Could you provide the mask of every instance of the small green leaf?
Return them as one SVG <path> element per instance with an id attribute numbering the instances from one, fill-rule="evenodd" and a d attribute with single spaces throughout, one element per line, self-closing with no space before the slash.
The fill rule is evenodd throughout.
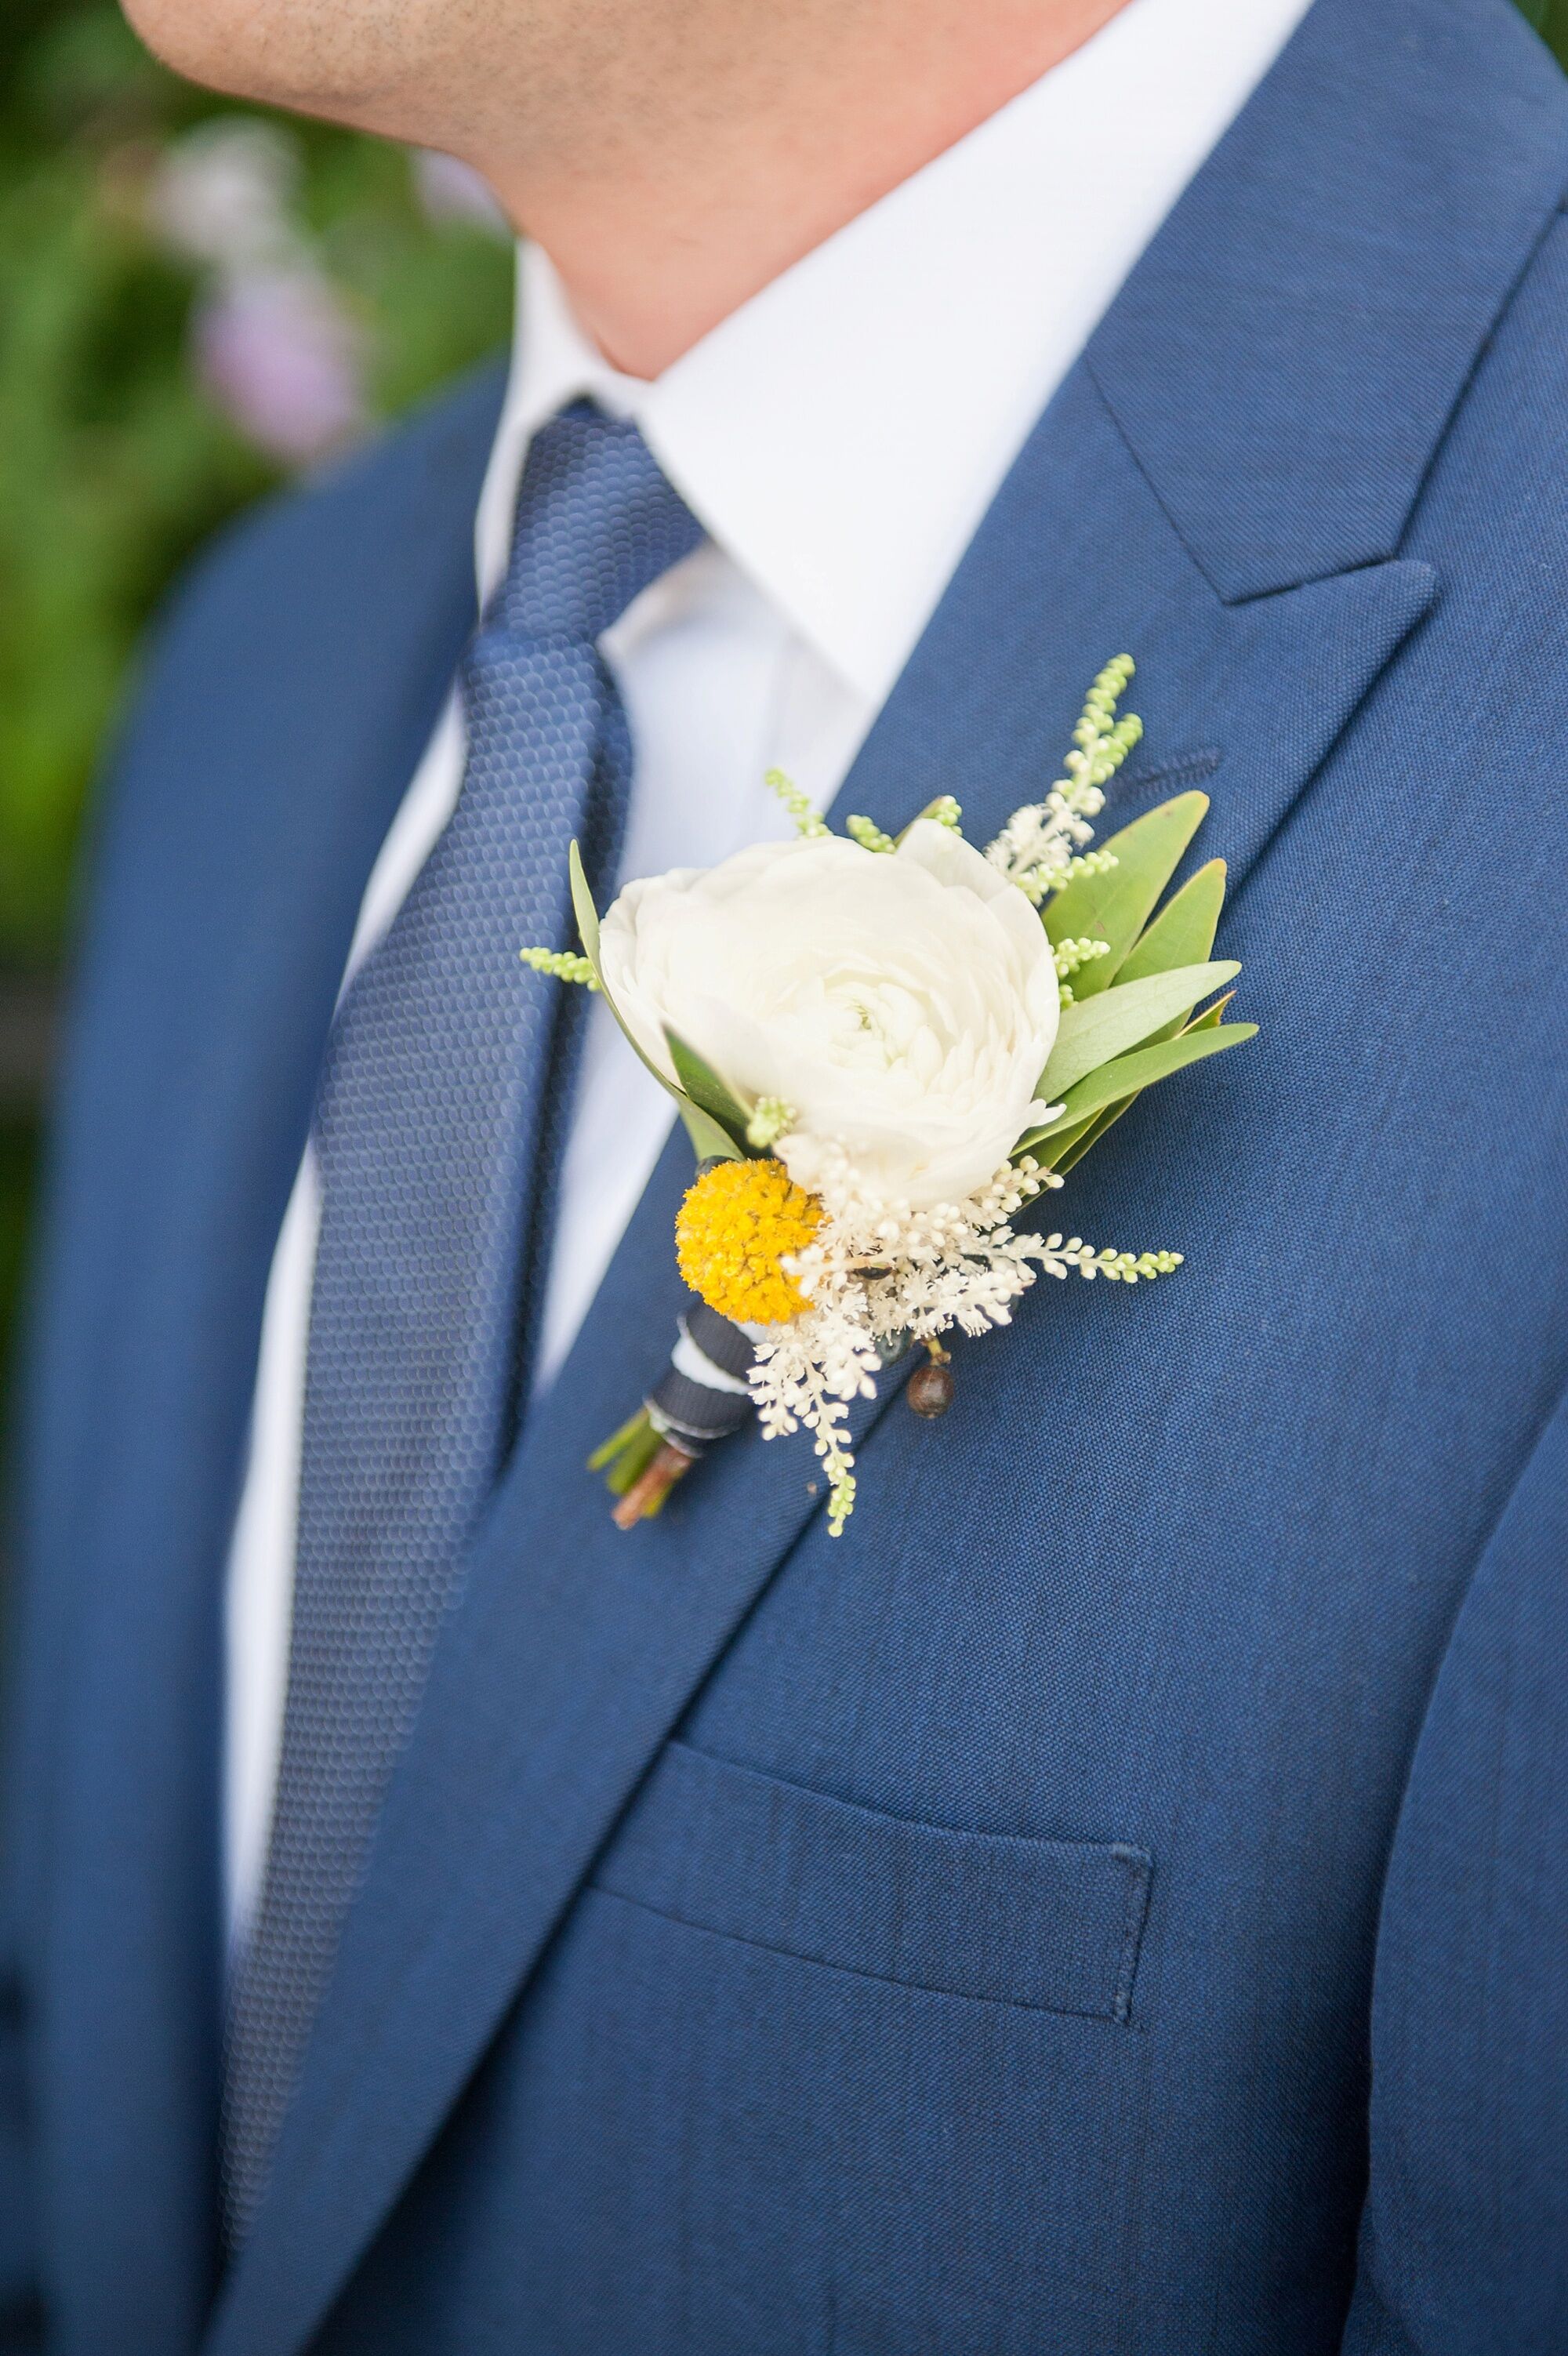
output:
<path id="1" fill-rule="evenodd" d="M 1035 1131 L 1031 1138 L 1021 1141 L 1015 1153 L 1029 1150 L 1043 1166 L 1059 1170 L 1067 1166 L 1067 1157 L 1073 1152 L 1079 1141 L 1096 1128 L 1101 1118 L 1100 1114 L 1091 1114 L 1070 1129 L 1051 1134 L 1044 1144 L 1039 1141 L 1046 1132 Z"/>
<path id="2" fill-rule="evenodd" d="M 598 921 L 576 841 L 573 841 L 569 847 L 568 861 L 569 877 L 574 910 L 584 948 L 597 976 L 599 972 L 599 931 Z"/>
<path id="3" fill-rule="evenodd" d="M 672 1090 L 699 1163 L 714 1159 L 726 1160 L 746 1158 L 723 1127 L 705 1111 L 685 1096 Z"/>
<path id="4" fill-rule="evenodd" d="M 1076 1165 L 1114 1122 L 1129 1110 L 1136 1098 L 1129 1096 L 1093 1117 L 1074 1132 L 1063 1147 L 1058 1140 L 1050 1140 L 1051 1156 L 1049 1166 L 1064 1176 Z"/>
<path id="5" fill-rule="evenodd" d="M 1160 972 L 1205 960 L 1209 958 L 1225 895 L 1226 862 L 1217 858 L 1195 873 L 1144 929 L 1123 961 L 1117 979 L 1120 985 Z"/>
<path id="6" fill-rule="evenodd" d="M 639 1440 L 651 1428 L 647 1408 L 643 1406 L 585 1459 L 585 1469 L 591 1472 L 603 1470 L 631 1443 Z"/>
<path id="7" fill-rule="evenodd" d="M 735 1146 L 743 1147 L 749 1113 L 704 1058 L 666 1024 L 663 1029 L 676 1073 L 688 1097 L 693 1104 L 729 1134 Z"/>
<path id="8" fill-rule="evenodd" d="M 575 841 L 570 845 L 568 865 L 574 909 L 584 948 L 598 982 L 600 994 L 639 1059 L 677 1103 L 700 1161 L 712 1158 L 740 1159 L 743 1155 L 714 1118 L 703 1111 L 647 1055 L 628 1026 L 604 980 L 600 954 L 599 925 Z"/>
<path id="9" fill-rule="evenodd" d="M 1158 914 L 1139 938 L 1122 967 L 1118 987 L 1152 972 L 1209 957 L 1224 900 L 1227 871 L 1223 860 L 1215 860 L 1197 872 Z M 1101 1116 L 1092 1136 L 1087 1137 L 1070 1157 L 1075 1162 L 1128 1107 L 1131 1100 Z M 1177 1021 L 1161 1030 L 1160 1038 L 1177 1035 L 1184 1026 Z"/>
<path id="10" fill-rule="evenodd" d="M 569 847 L 568 866 L 574 910 L 584 948 L 599 986 L 599 991 L 635 1053 L 647 1068 L 680 1104 L 685 1101 L 682 1091 L 649 1057 L 626 1023 L 604 981 L 600 953 L 599 925 L 575 841 Z"/>
<path id="11" fill-rule="evenodd" d="M 1051 1138 L 1048 1152 L 1043 1155 L 1048 1165 L 1065 1176 L 1132 1107 L 1137 1097 L 1130 1094 L 1109 1106 L 1074 1130 Z M 1172 1026 L 1177 1036 L 1217 1028 L 1235 993 L 1228 991 L 1186 1026 Z"/>
<path id="12" fill-rule="evenodd" d="M 1070 1129 L 1078 1129 L 1089 1116 L 1204 1058 L 1256 1036 L 1256 1024 L 1240 1023 L 1205 1028 L 1172 1040 L 1156 1043 L 1099 1067 L 1066 1094 L 1059 1118 L 1020 1141 L 1015 1151 L 1033 1151 L 1037 1144 Z"/>
<path id="13" fill-rule="evenodd" d="M 1155 973 L 1095 996 L 1079 999 L 1062 1011 L 1054 1048 L 1037 1087 L 1036 1095 L 1049 1103 L 1059 1099 L 1090 1073 L 1143 1042 L 1240 971 L 1236 962 L 1220 960 Z"/>
<path id="14" fill-rule="evenodd" d="M 1190 790 L 1155 809 L 1108 840 L 1101 848 L 1114 855 L 1116 865 L 1106 873 L 1078 876 L 1047 904 L 1043 917 L 1052 945 L 1069 937 L 1103 938 L 1110 944 L 1110 954 L 1084 969 L 1080 999 L 1107 991 L 1155 909 L 1209 806 L 1207 795 Z"/>

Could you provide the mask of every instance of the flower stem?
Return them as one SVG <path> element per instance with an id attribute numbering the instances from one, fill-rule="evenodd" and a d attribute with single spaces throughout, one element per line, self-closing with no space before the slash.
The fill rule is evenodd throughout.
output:
<path id="1" fill-rule="evenodd" d="M 673 1441 L 666 1439 L 659 1440 L 653 1456 L 635 1480 L 625 1490 L 613 1510 L 612 1518 L 618 1528 L 628 1531 L 642 1520 L 658 1515 L 671 1490 L 697 1460 Z"/>

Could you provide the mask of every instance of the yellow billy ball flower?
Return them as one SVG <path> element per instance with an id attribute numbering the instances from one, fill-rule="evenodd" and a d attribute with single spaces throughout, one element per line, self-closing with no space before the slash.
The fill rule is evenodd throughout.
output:
<path id="1" fill-rule="evenodd" d="M 821 1220 L 821 1205 L 815 1197 L 793 1183 L 779 1162 L 770 1159 L 718 1162 L 699 1177 L 685 1195 L 675 1224 L 680 1270 L 687 1285 L 719 1313 L 739 1323 L 777 1323 L 786 1322 L 810 1305 L 779 1262 L 809 1244 Z"/>

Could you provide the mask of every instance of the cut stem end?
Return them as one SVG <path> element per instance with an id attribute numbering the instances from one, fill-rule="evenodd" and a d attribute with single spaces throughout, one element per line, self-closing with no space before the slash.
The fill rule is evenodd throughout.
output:
<path id="1" fill-rule="evenodd" d="M 614 1505 L 612 1517 L 618 1529 L 629 1530 L 642 1520 L 659 1514 L 669 1494 L 698 1459 L 668 1439 L 663 1439 L 650 1461 Z"/>

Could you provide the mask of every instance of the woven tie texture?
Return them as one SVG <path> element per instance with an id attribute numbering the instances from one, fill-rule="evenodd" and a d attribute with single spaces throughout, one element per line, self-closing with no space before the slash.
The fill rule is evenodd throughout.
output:
<path id="1" fill-rule="evenodd" d="M 573 937 L 565 856 L 575 837 L 600 895 L 615 874 L 631 780 L 631 748 L 622 703 L 596 643 L 640 592 L 697 545 L 702 532 L 634 427 L 578 402 L 539 432 L 527 457 L 508 573 L 460 666 L 468 750 L 458 804 L 397 917 L 343 996 L 327 1047 L 314 1124 L 323 1209 L 309 1330 L 289 1681 L 269 1858 L 253 1932 L 236 1969 L 226 2038 L 222 2144 L 224 2209 L 231 2246 L 242 2240 L 255 2213 L 392 1768 L 413 1726 L 439 1624 L 456 1592 L 465 1550 L 498 1476 L 522 1391 L 583 1011 L 520 965 L 525 942 L 564 947 Z"/>

